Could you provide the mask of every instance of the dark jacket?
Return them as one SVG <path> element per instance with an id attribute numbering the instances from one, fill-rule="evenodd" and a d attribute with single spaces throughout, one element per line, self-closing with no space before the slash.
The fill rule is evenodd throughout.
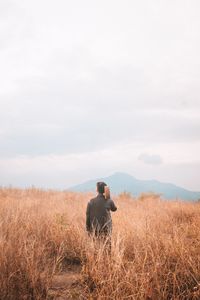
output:
<path id="1" fill-rule="evenodd" d="M 110 211 L 114 211 L 118 210 L 114 203 L 111 199 L 106 200 L 103 194 L 98 194 L 98 196 L 90 200 L 87 206 L 86 215 L 86 228 L 88 232 L 93 232 L 97 235 L 103 233 L 109 234 L 112 230 L 112 221 Z"/>

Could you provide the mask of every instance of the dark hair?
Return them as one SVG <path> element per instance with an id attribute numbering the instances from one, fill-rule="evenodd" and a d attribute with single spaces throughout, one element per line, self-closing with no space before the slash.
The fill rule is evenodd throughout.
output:
<path id="1" fill-rule="evenodd" d="M 107 184 L 103 182 L 97 182 L 97 191 L 102 194 L 104 193 L 104 187 L 108 185 Z"/>

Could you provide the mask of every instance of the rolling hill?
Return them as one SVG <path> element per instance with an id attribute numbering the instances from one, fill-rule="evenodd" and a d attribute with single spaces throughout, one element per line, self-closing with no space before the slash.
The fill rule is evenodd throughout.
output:
<path id="1" fill-rule="evenodd" d="M 67 189 L 71 191 L 82 192 L 95 191 L 96 187 L 96 181 L 103 181 L 107 183 L 110 187 L 112 193 L 118 194 L 125 191 L 132 193 L 135 197 L 144 192 L 153 192 L 161 194 L 163 198 L 170 199 L 175 199 L 177 198 L 185 200 L 196 200 L 200 199 L 200 192 L 196 192 L 188 190 L 170 183 L 163 183 L 156 180 L 140 180 L 128 174 L 118 172 L 108 177 L 95 179 L 96 180 L 90 180 L 78 185 L 69 188 Z"/>

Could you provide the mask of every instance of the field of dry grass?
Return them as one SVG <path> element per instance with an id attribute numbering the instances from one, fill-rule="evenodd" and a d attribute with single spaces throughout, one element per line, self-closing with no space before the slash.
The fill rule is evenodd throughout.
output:
<path id="1" fill-rule="evenodd" d="M 110 258 L 103 250 L 103 245 L 98 245 L 85 233 L 85 213 L 87 201 L 91 198 L 91 194 L 83 194 L 32 189 L 25 190 L 11 189 L 0 189 L 0 299 L 26 300 L 31 299 L 150 299 L 200 299 L 200 204 L 196 203 L 171 202 L 161 201 L 150 195 L 143 196 L 138 199 L 132 199 L 125 194 L 114 199 L 118 207 L 118 211 L 113 216 L 112 254 Z M 57 274 L 72 274 L 79 272 L 67 287 L 53 290 L 53 282 Z"/>

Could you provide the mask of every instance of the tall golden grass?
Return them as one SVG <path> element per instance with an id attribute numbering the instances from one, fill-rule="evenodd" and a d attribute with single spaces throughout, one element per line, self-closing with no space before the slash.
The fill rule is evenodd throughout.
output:
<path id="1" fill-rule="evenodd" d="M 139 199 L 131 199 L 130 195 L 122 195 L 114 199 L 118 207 L 118 211 L 113 216 L 112 256 L 107 255 L 102 244 L 98 245 L 85 233 L 85 216 L 86 204 L 93 195 L 89 194 L 49 191 L 34 189 L 21 190 L 17 189 L 1 189 L 0 191 L 0 299 L 50 299 L 49 290 L 53 276 L 58 270 L 64 268 L 68 264 L 81 264 L 82 268 L 80 282 L 75 299 L 200 299 L 200 203 L 190 203 L 162 201 L 151 195 L 146 195 Z"/>

